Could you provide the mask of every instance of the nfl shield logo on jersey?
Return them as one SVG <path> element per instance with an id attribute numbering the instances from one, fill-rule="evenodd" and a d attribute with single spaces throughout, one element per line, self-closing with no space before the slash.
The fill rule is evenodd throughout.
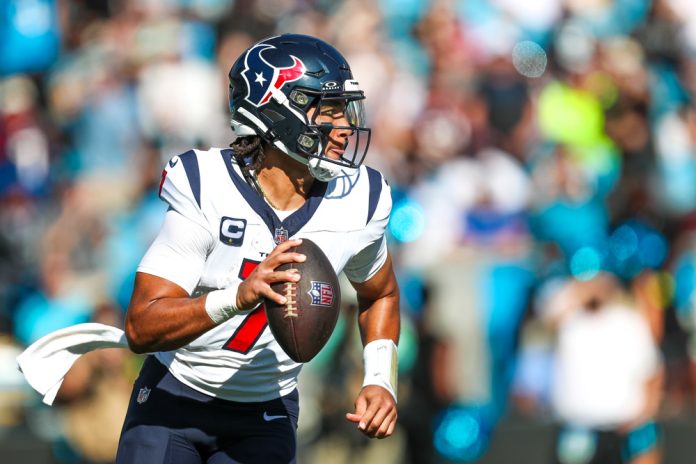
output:
<path id="1" fill-rule="evenodd" d="M 136 400 L 138 404 L 142 404 L 148 400 L 151 391 L 148 387 L 144 387 L 140 389 Z"/>
<path id="2" fill-rule="evenodd" d="M 311 305 L 327 306 L 327 307 L 332 305 L 334 293 L 332 287 L 329 283 L 316 281 L 311 281 L 311 290 L 308 292 L 311 297 Z"/>
<path id="3" fill-rule="evenodd" d="M 276 244 L 278 244 L 282 243 L 288 240 L 289 236 L 288 230 L 284 228 L 281 226 L 282 227 L 278 227 L 275 229 L 274 240 Z"/>

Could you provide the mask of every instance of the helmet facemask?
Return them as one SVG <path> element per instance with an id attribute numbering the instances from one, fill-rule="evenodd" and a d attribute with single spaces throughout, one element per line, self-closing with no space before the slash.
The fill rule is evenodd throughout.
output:
<path id="1" fill-rule="evenodd" d="M 310 107 L 315 108 L 310 117 L 305 117 L 304 130 L 297 138 L 295 154 L 303 157 L 299 160 L 308 166 L 311 174 L 320 181 L 328 181 L 340 175 L 341 171 L 357 169 L 363 161 L 368 151 L 371 135 L 371 130 L 363 125 L 365 120 L 363 101 L 364 97 L 361 91 L 355 92 L 335 94 L 323 93 L 311 96 L 312 104 L 301 108 L 304 112 Z M 325 113 L 331 115 L 337 112 L 341 114 L 340 120 L 346 121 L 348 125 L 336 125 L 332 122 L 323 122 L 319 121 Z M 311 95 L 311 91 L 295 90 L 289 99 L 304 101 Z M 348 134 L 344 140 L 336 140 L 331 137 L 332 132 L 344 132 Z M 331 154 L 326 152 L 332 148 L 336 148 L 342 152 Z"/>

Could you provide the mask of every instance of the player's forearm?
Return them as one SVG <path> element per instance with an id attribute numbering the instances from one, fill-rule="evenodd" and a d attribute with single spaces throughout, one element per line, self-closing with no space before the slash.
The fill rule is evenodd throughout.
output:
<path id="1" fill-rule="evenodd" d="M 138 314 L 126 318 L 126 334 L 130 348 L 136 353 L 144 353 L 173 350 L 186 345 L 216 325 L 207 314 L 204 308 L 204 297 L 193 298 L 184 297 L 182 298 L 164 298 L 153 301 L 143 307 L 137 308 L 129 307 L 129 314 Z"/>
<path id="2" fill-rule="evenodd" d="M 376 300 L 372 301 L 359 299 L 359 303 L 360 313 L 358 318 L 360 331 L 363 345 L 375 340 L 382 339 L 391 339 L 397 345 L 400 334 L 400 322 L 399 299 L 398 288 L 395 291 Z"/>
<path id="3" fill-rule="evenodd" d="M 390 339 L 396 344 L 398 343 L 400 328 L 400 299 L 399 287 L 393 269 L 391 256 L 387 256 L 387 260 L 376 274 L 366 281 L 361 283 L 352 283 L 357 293 L 359 312 L 358 321 L 363 345 L 378 339 Z"/>
<path id="4" fill-rule="evenodd" d="M 173 350 L 187 344 L 215 326 L 205 309 L 206 296 L 191 298 L 183 288 L 165 279 L 145 273 L 137 273 L 133 293 L 126 316 L 125 331 L 131 350 L 137 353 L 142 353 Z"/>
<path id="5" fill-rule="evenodd" d="M 376 385 L 386 390 L 392 396 L 395 403 L 397 396 L 397 380 L 398 360 L 397 347 L 400 324 L 398 290 L 368 303 L 359 299 L 359 304 L 362 309 L 359 316 L 359 325 L 364 347 L 363 351 L 364 373 L 363 387 L 371 385 Z"/>
<path id="6" fill-rule="evenodd" d="M 196 298 L 183 297 L 158 299 L 138 308 L 131 305 L 126 321 L 125 330 L 130 349 L 136 353 L 148 353 L 160 351 L 170 351 L 186 345 L 212 328 L 216 325 L 207 314 L 204 308 L 205 296 Z"/>

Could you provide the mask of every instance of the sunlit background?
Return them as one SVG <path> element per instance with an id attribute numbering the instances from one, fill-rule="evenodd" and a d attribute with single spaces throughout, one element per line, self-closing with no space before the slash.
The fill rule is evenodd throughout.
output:
<path id="1" fill-rule="evenodd" d="M 401 287 L 403 323 L 400 346 L 399 427 L 390 440 L 368 441 L 344 420 L 362 381 L 361 352 L 352 298 L 344 299 L 345 313 L 329 344 L 303 371 L 301 382 L 300 463 L 551 463 L 554 455 L 556 430 L 568 419 L 558 401 L 560 375 L 578 373 L 559 351 L 564 330 L 573 330 L 562 314 L 609 297 L 602 280 L 613 275 L 621 288 L 621 303 L 640 316 L 661 359 L 645 377 L 662 372 L 657 388 L 643 399 L 660 428 L 662 463 L 688 463 L 696 459 L 696 308 L 696 106 L 696 3 L 691 0 L 343 0 L 0 0 L 0 463 L 107 463 L 112 460 L 129 393 L 143 358 L 116 349 L 86 355 L 71 371 L 54 407 L 45 407 L 16 370 L 15 357 L 24 347 L 52 330 L 87 321 L 122 325 L 136 266 L 161 224 L 166 207 L 157 197 L 157 183 L 165 160 L 192 147 L 229 146 L 226 72 L 239 53 L 260 38 L 286 32 L 316 34 L 343 51 L 367 95 L 366 106 L 373 137 L 366 163 L 382 171 L 391 184 L 394 204 L 388 235 Z M 617 365 L 641 363 L 619 349 L 635 333 L 612 331 Z M 590 370 L 579 377 L 589 385 L 603 376 Z"/>

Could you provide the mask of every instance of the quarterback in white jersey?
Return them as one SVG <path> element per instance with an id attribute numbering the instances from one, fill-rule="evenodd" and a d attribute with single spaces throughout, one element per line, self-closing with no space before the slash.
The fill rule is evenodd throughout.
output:
<path id="1" fill-rule="evenodd" d="M 129 347 L 136 353 L 150 353 L 134 386 L 119 445 L 116 463 L 258 463 L 295 462 L 298 408 L 297 377 L 301 367 L 282 350 L 267 325 L 263 299 L 283 305 L 287 297 L 272 291 L 271 283 L 296 282 L 303 277 L 296 272 L 276 270 L 282 264 L 305 261 L 306 256 L 291 250 L 307 237 L 323 250 L 337 274 L 343 272 L 358 293 L 358 322 L 364 347 L 365 381 L 346 419 L 369 437 L 382 438 L 392 435 L 397 421 L 396 400 L 397 344 L 399 335 L 399 290 L 384 236 L 391 209 L 390 189 L 380 173 L 361 164 L 369 148 L 370 129 L 364 127 L 363 92 L 342 55 L 325 41 L 302 35 L 283 35 L 261 41 L 243 52 L 229 71 L 231 124 L 236 137 L 229 149 L 193 150 L 172 158 L 161 175 L 160 196 L 169 206 L 162 229 L 140 264 L 126 318 L 125 333 Z"/>
<path id="2" fill-rule="evenodd" d="M 309 200 L 287 217 L 267 204 L 245 181 L 241 169 L 234 160 L 232 150 L 213 149 L 208 151 L 191 151 L 171 159 L 163 172 L 160 196 L 169 206 L 164 228 L 142 260 L 138 271 L 167 279 L 195 296 L 242 281 L 275 247 L 278 236 L 292 238 L 309 238 L 324 250 L 337 274 L 344 271 L 351 282 L 364 282 L 382 267 L 388 255 L 384 233 L 391 206 L 390 190 L 378 172 L 365 166 L 341 175 L 327 183 L 316 183 Z M 160 352 L 155 355 L 183 383 L 206 394 L 233 401 L 266 401 L 286 395 L 294 389 L 300 365 L 291 360 L 278 345 L 266 324 L 262 307 L 236 315 L 177 350 Z"/>

